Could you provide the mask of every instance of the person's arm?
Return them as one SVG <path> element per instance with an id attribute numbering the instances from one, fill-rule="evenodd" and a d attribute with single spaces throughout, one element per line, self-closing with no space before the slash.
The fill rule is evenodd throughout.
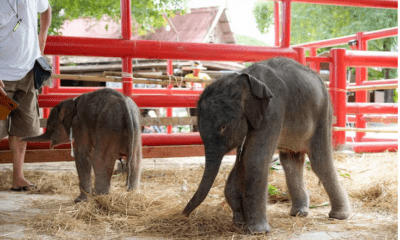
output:
<path id="1" fill-rule="evenodd" d="M 0 80 L 0 94 L 5 95 L 7 94 L 5 92 L 4 89 L 5 86 L 2 80 Z"/>
<path id="2" fill-rule="evenodd" d="M 39 45 L 42 56 L 44 53 L 45 46 L 48 32 L 49 29 L 51 24 L 52 14 L 52 10 L 50 4 L 48 8 L 45 12 L 44 12 L 40 14 L 40 31 L 38 36 L 39 40 Z"/>

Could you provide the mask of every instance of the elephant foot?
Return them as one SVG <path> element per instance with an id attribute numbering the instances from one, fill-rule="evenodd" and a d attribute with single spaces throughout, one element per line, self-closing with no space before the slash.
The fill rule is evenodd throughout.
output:
<path id="1" fill-rule="evenodd" d="M 346 211 L 334 211 L 332 210 L 329 214 L 329 218 L 335 218 L 333 219 L 343 220 L 348 218 L 350 214 Z"/>
<path id="2" fill-rule="evenodd" d="M 243 213 L 241 212 L 234 212 L 233 215 L 233 223 L 237 226 L 241 226 L 245 223 Z"/>
<path id="3" fill-rule="evenodd" d="M 82 202 L 86 202 L 87 200 L 87 195 L 85 193 L 81 193 L 80 196 L 79 196 L 73 201 L 76 203 Z"/>
<path id="4" fill-rule="evenodd" d="M 265 233 L 269 233 L 271 229 L 267 221 L 262 221 L 264 222 L 253 224 L 247 224 L 244 229 L 247 234 L 252 234 Z"/>
<path id="5" fill-rule="evenodd" d="M 306 217 L 308 214 L 308 208 L 306 207 L 302 207 L 300 208 L 292 208 L 290 212 L 290 215 L 296 217 L 296 216 L 301 217 Z"/>

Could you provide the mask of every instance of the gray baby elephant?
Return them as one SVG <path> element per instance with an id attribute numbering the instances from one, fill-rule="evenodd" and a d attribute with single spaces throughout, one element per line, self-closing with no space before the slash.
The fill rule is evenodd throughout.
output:
<path id="1" fill-rule="evenodd" d="M 46 142 L 50 141 L 51 148 L 57 145 L 70 142 L 70 134 L 71 130 L 75 143 L 74 153 L 76 166 L 78 174 L 81 193 L 74 201 L 79 202 L 87 200 L 87 193 L 92 193 L 91 178 L 91 172 L 92 166 L 95 176 L 95 194 L 106 194 L 109 192 L 110 182 L 116 159 L 126 154 L 128 168 L 126 184 L 129 190 L 138 188 L 140 179 L 141 165 L 141 153 L 140 116 L 139 109 L 132 99 L 114 90 L 106 88 L 89 93 L 84 94 L 76 98 L 63 101 L 53 108 L 48 119 L 46 132 L 40 136 L 25 138 L 22 140 L 33 142 Z"/>
<path id="2" fill-rule="evenodd" d="M 198 102 L 199 115 L 198 120 L 199 131 L 205 147 L 205 170 L 198 189 L 182 213 L 186 217 L 205 199 L 217 175 L 223 156 L 234 148 L 237 148 L 236 163 L 226 183 L 225 196 L 233 212 L 233 222 L 239 224 L 244 224 L 245 231 L 253 233 L 270 232 L 266 211 L 269 165 L 276 148 L 280 153 L 280 160 L 285 172 L 286 180 L 292 203 L 290 216 L 307 216 L 309 208 L 309 197 L 303 179 L 303 173 L 305 154 L 309 156 L 312 168 L 322 183 L 329 197 L 332 208 L 328 217 L 345 220 L 349 215 L 349 205 L 346 192 L 339 183 L 333 162 L 331 139 L 332 110 L 329 95 L 320 77 L 309 69 L 292 60 L 284 58 L 276 58 L 264 62 L 256 63 L 240 72 L 229 75 L 210 84 L 203 92 Z"/>

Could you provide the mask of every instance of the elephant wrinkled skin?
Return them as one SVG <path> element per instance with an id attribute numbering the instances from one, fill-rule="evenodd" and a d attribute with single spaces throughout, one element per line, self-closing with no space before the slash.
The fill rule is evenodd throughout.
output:
<path id="1" fill-rule="evenodd" d="M 349 215 L 349 206 L 347 194 L 339 183 L 333 162 L 331 139 L 332 109 L 329 95 L 320 77 L 308 68 L 292 60 L 284 58 L 276 58 L 266 61 L 256 63 L 238 73 L 234 73 L 215 81 L 204 90 L 198 102 L 199 115 L 198 120 L 199 131 L 205 147 L 206 158 L 204 174 L 198 189 L 182 213 L 186 217 L 205 199 L 217 175 L 223 156 L 232 149 L 237 148 L 236 162 L 226 183 L 225 196 L 233 212 L 233 222 L 239 224 L 244 224 L 244 231 L 251 233 L 270 232 L 270 227 L 267 221 L 266 211 L 269 164 L 276 149 L 280 151 L 280 160 L 284 170 L 292 204 L 290 216 L 307 216 L 309 207 L 309 198 L 303 179 L 303 173 L 305 153 L 309 156 L 312 168 L 322 183 L 329 196 L 332 207 L 328 217 L 345 220 Z"/>
<path id="2" fill-rule="evenodd" d="M 128 171 L 126 183 L 129 191 L 138 188 L 140 179 L 141 150 L 140 119 L 140 114 L 137 105 L 129 98 L 114 90 L 105 88 L 94 92 L 83 94 L 76 98 L 63 101 L 53 108 L 50 113 L 47 123 L 47 129 L 45 133 L 36 137 L 25 138 L 24 141 L 39 142 L 50 142 L 51 148 L 61 144 L 70 142 L 70 130 L 75 143 L 74 152 L 76 166 L 78 174 L 81 193 L 74 201 L 79 202 L 87 200 L 87 194 L 92 193 L 91 174 L 92 167 L 95 175 L 95 194 L 107 194 L 109 191 L 111 178 L 116 159 L 126 154 Z"/>

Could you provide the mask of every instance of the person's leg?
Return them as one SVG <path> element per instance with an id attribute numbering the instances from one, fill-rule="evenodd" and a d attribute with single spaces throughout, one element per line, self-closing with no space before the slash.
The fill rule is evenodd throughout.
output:
<path id="1" fill-rule="evenodd" d="M 32 185 L 29 181 L 24 178 L 23 171 L 23 167 L 27 143 L 21 141 L 22 138 L 27 137 L 36 136 L 40 134 L 39 110 L 37 100 L 37 94 L 33 84 L 34 83 L 32 70 L 25 77 L 18 81 L 7 83 L 5 83 L 6 87 L 5 89 L 11 89 L 13 92 L 12 98 L 19 103 L 19 107 L 11 112 L 9 116 L 10 120 L 10 126 L 8 126 L 9 143 L 13 164 L 13 181 L 12 188 L 18 188 L 30 185 Z M 8 88 L 7 84 L 11 84 Z"/>
<path id="2" fill-rule="evenodd" d="M 9 136 L 9 146 L 11 150 L 11 154 L 13 163 L 13 179 L 12 188 L 19 188 L 25 186 L 32 185 L 32 183 L 31 183 L 24 178 L 23 171 L 23 167 L 25 155 L 26 147 L 27 143 L 22 141 L 21 142 L 21 138 L 14 136 Z"/>

